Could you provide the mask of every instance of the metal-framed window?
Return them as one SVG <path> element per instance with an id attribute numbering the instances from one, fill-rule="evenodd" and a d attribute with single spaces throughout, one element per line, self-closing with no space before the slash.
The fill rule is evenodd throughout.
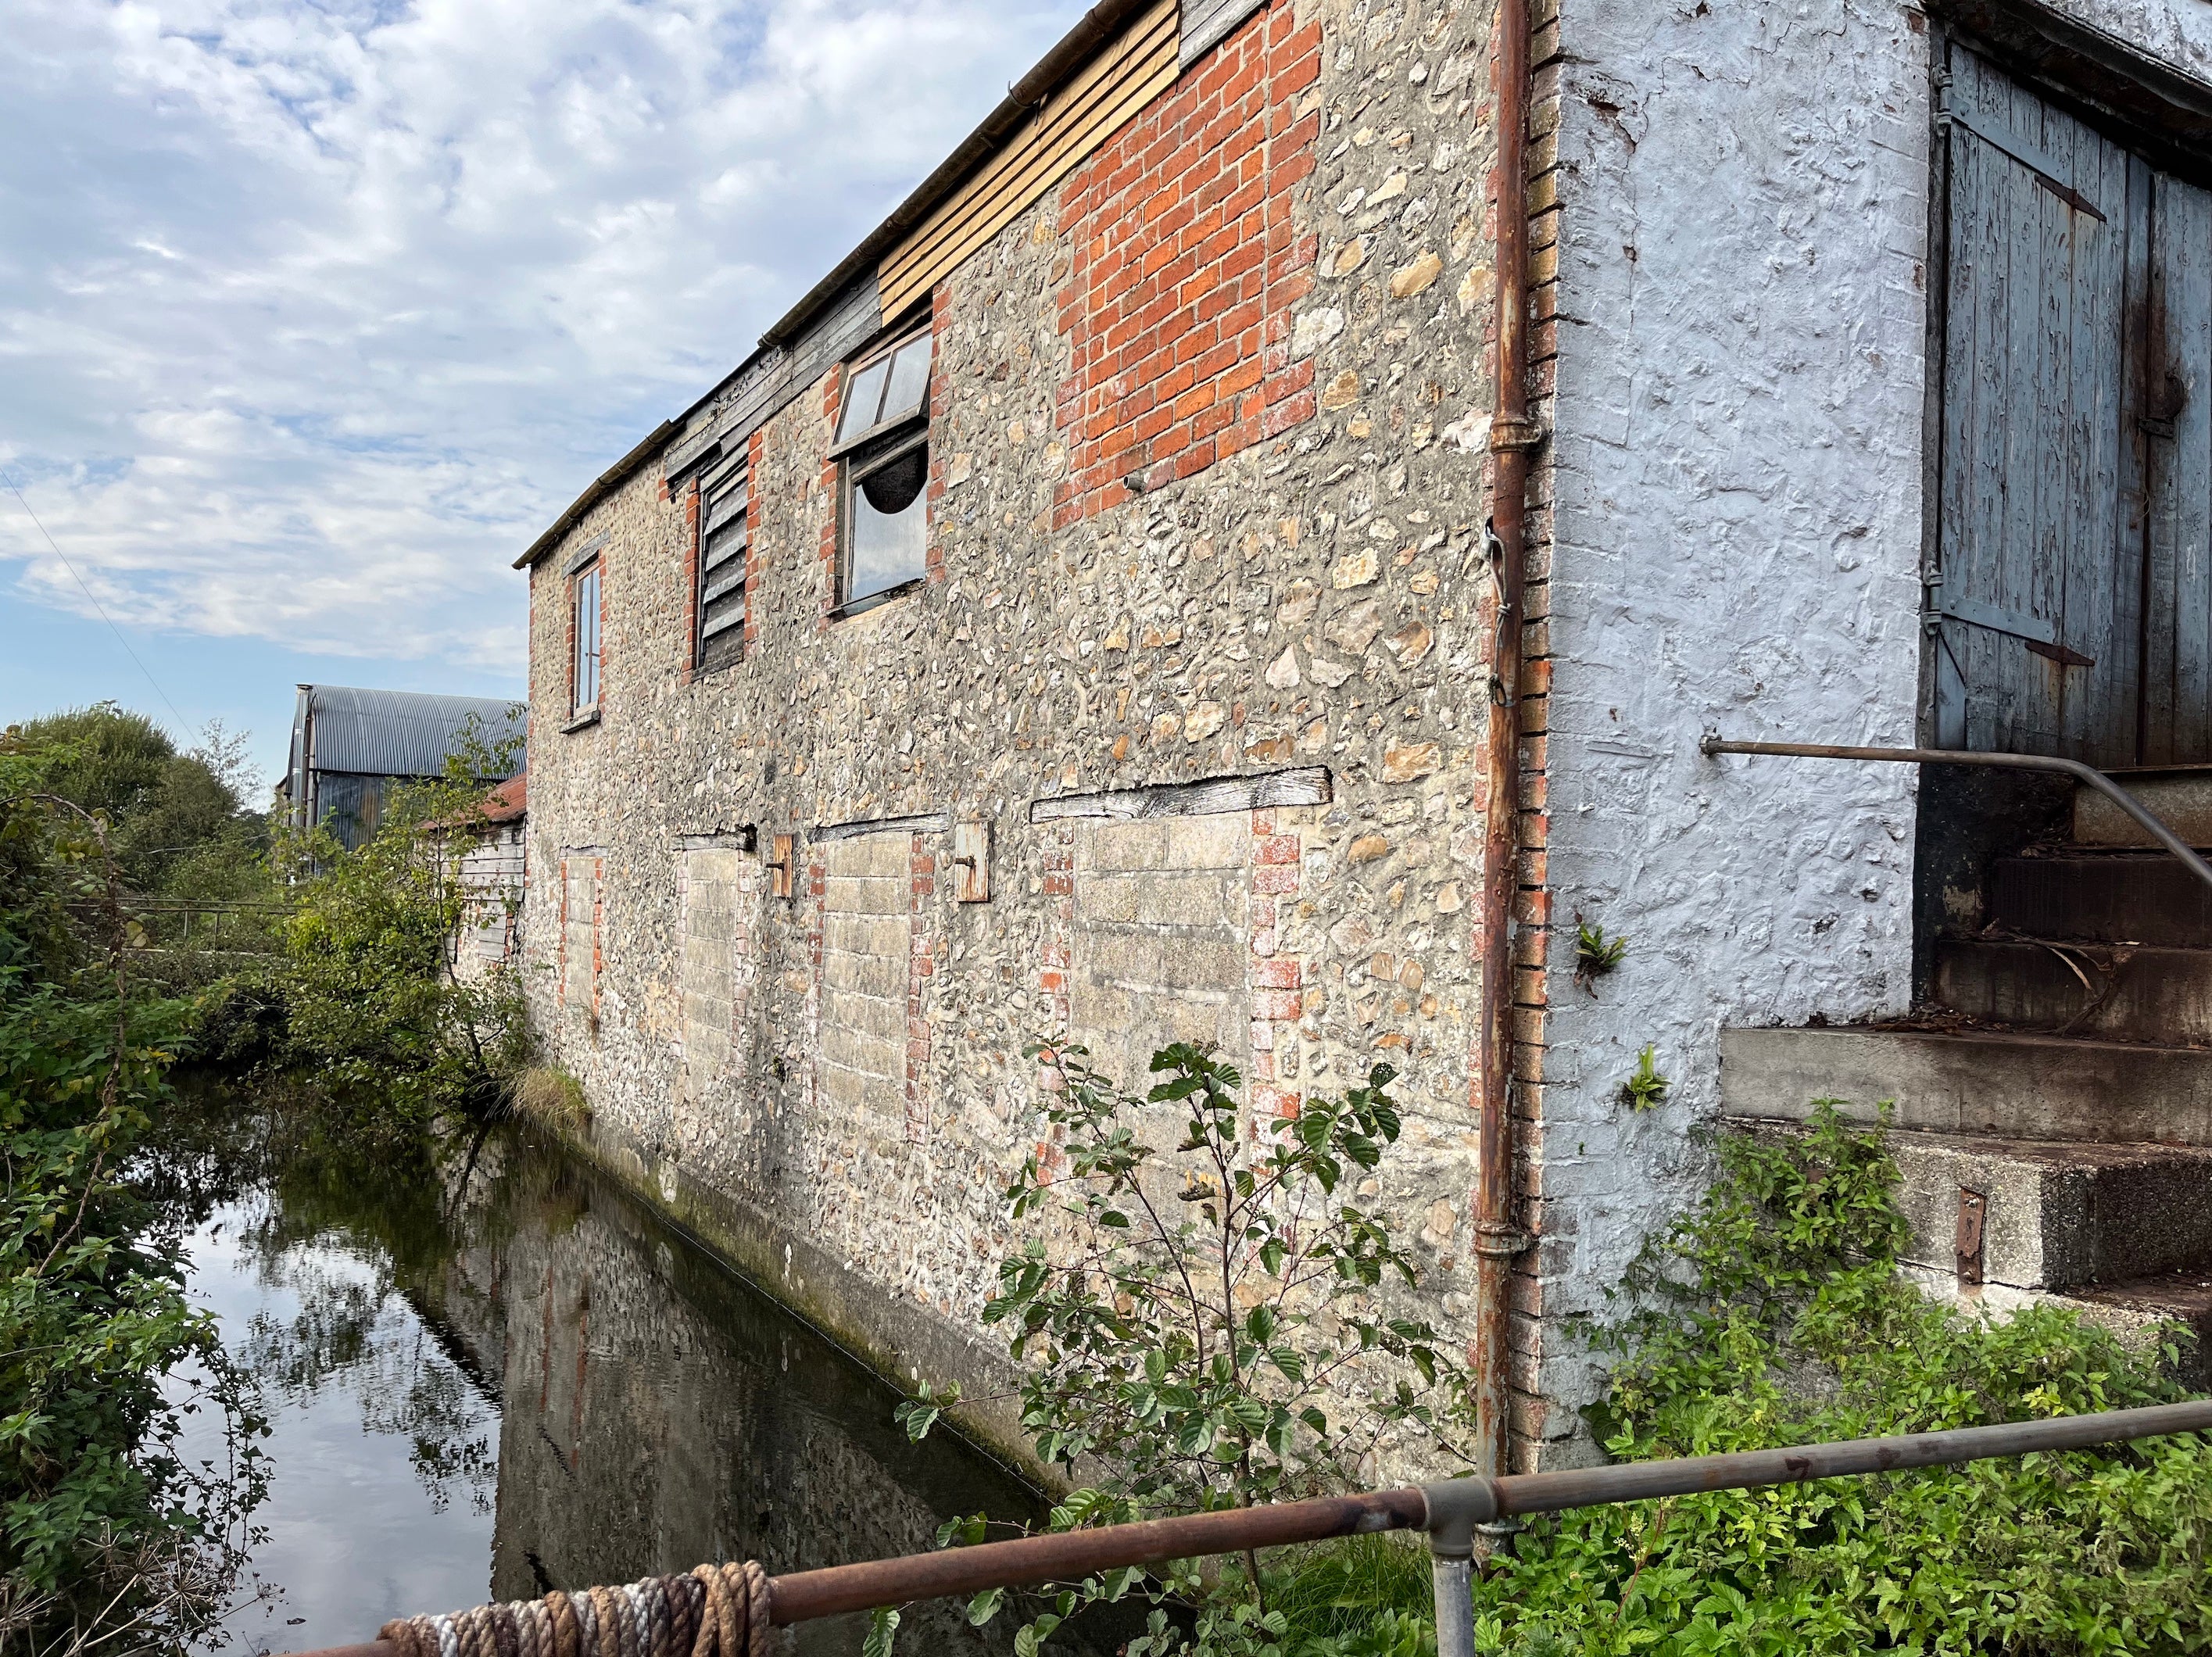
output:
<path id="1" fill-rule="evenodd" d="M 703 673 L 727 665 L 742 657 L 747 608 L 747 550 L 750 540 L 749 455 L 742 447 L 737 456 L 701 482 L 700 539 L 696 594 L 696 670 Z"/>
<path id="2" fill-rule="evenodd" d="M 570 687 L 570 710 L 573 716 L 594 711 L 599 705 L 602 661 L 600 626 L 602 564 L 595 559 L 571 577 L 571 634 L 573 641 Z"/>
<path id="3" fill-rule="evenodd" d="M 883 601 L 921 581 L 927 573 L 927 497 L 928 477 L 928 414 L 932 337 L 927 329 L 892 342 L 855 364 L 846 377 L 833 451 L 840 458 L 838 607 L 848 615 Z"/>

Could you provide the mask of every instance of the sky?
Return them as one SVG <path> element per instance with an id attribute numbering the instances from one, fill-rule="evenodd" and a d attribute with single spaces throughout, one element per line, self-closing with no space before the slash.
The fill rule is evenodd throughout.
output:
<path id="1" fill-rule="evenodd" d="M 190 747 L 210 719 L 250 732 L 263 769 L 277 774 L 298 681 L 519 696 L 524 664 L 524 583 L 511 561 L 593 476 L 736 366 L 769 325 L 931 169 L 1082 12 L 1075 0 L 0 0 L 0 724 L 108 697 L 145 711 Z"/>

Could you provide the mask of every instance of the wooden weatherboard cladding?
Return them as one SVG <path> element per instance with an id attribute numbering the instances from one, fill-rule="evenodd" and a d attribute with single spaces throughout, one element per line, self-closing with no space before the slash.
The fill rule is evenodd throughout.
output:
<path id="1" fill-rule="evenodd" d="M 882 261 L 877 272 L 881 314 L 895 317 L 994 237 L 1121 126 L 1175 82 L 1182 68 L 1180 14 L 1176 0 L 1163 0 L 1142 14 L 1074 77 L 1041 103 L 1032 119 Z M 1255 9 L 1255 0 L 1230 0 L 1223 9 L 1242 16 Z"/>
<path id="2" fill-rule="evenodd" d="M 1264 0 L 1188 0 L 1180 9 L 1179 64 L 1186 69 L 1261 7 Z"/>
<path id="3" fill-rule="evenodd" d="M 663 459 L 664 476 L 672 485 L 693 470 L 738 448 L 751 434 L 813 385 L 835 364 L 863 346 L 881 331 L 884 313 L 879 308 L 874 278 L 871 276 L 857 282 L 788 346 L 767 346 L 718 390 L 714 406 L 668 446 Z"/>

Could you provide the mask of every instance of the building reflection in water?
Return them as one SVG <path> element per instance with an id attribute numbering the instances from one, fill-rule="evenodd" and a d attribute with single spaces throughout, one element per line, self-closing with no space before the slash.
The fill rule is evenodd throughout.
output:
<path id="1" fill-rule="evenodd" d="M 230 1342 L 276 1400 L 328 1413 L 340 1394 L 359 1401 L 360 1440 L 337 1451 L 276 1437 L 280 1484 L 324 1490 L 313 1514 L 268 1513 L 294 1611 L 309 1611 L 298 1590 L 331 1575 L 299 1547 L 338 1549 L 331 1570 L 377 1556 L 392 1581 L 452 1580 L 392 1556 L 413 1545 L 404 1527 L 352 1534 L 343 1485 L 368 1456 L 409 1467 L 435 1513 L 492 1506 L 491 1569 L 478 1596 L 506 1599 L 749 1557 L 775 1573 L 931 1548 L 939 1523 L 957 1514 L 1035 1515 L 1035 1496 L 997 1464 L 945 1435 L 914 1445 L 893 1421 L 894 1392 L 605 1180 L 554 1150 L 513 1137 L 482 1144 L 466 1178 L 410 1177 L 331 1156 L 277 1158 L 205 1229 L 250 1266 L 221 1297 Z M 1010 1650 L 1012 1618 L 973 1630 L 957 1603 L 908 1607 L 899 1639 L 904 1653 Z M 795 1630 L 799 1653 L 857 1652 L 866 1619 L 854 1617 Z M 426 1520 L 413 1527 L 425 1549 L 451 1548 L 456 1533 Z M 286 1455 L 330 1458 L 327 1468 L 284 1466 Z M 385 1615 L 459 1607 L 395 1604 Z M 258 1284 L 258 1305 L 237 1304 L 246 1284 Z"/>

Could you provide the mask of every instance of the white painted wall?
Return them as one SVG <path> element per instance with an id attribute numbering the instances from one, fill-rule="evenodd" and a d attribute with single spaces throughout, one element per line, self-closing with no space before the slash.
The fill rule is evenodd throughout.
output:
<path id="1" fill-rule="evenodd" d="M 1547 1318 L 1597 1307 L 1642 1236 L 1694 1196 L 1705 1164 L 1687 1134 L 1717 1109 L 1717 1034 L 1724 1024 L 1841 1021 L 1904 1011 L 1911 992 L 1913 772 L 1698 756 L 1698 734 L 1905 745 L 1916 735 L 1925 305 L 1928 37 L 1919 19 L 1887 0 L 1562 0 L 1561 240 L 1549 799 L 1554 922 L 1544 1130 Z M 1571 982 L 1576 914 L 1631 936 L 1626 963 L 1589 993 Z M 1674 1088 L 1662 1108 L 1638 1116 L 1618 1096 L 1646 1042 Z M 1557 1335 L 1547 1340 L 1546 1392 L 1571 1406 L 1589 1396 L 1581 1357 Z"/>
<path id="2" fill-rule="evenodd" d="M 1698 756 L 1703 727 L 1746 737 L 1903 745 L 1916 737 L 1923 510 L 1930 32 L 1917 9 L 1881 0 L 1561 0 L 1560 276 L 1549 798 L 1554 923 L 1544 1129 L 1547 1320 L 1597 1307 L 1642 1237 L 1695 1196 L 1707 1165 L 1688 1133 L 1717 1110 L 1717 1035 L 1723 1025 L 1844 1022 L 1904 1011 L 1910 997 L 1914 773 L 1906 768 Z M 2057 0 L 2054 7 L 2142 51 L 2212 80 L 2212 6 L 2196 0 Z M 1571 982 L 1576 913 L 1632 936 L 1626 964 L 1589 993 Z M 1547 1339 L 1544 1389 L 1564 1405 L 1548 1430 L 1564 1437 L 1592 1387 L 1583 1357 L 1556 1333 Z M 1674 1085 L 1662 1108 L 1633 1115 L 1618 1092 L 1646 1042 Z"/>
<path id="3" fill-rule="evenodd" d="M 2212 6 L 2203 0 L 2040 0 L 2045 9 L 2066 17 L 2129 47 L 2212 83 Z"/>

